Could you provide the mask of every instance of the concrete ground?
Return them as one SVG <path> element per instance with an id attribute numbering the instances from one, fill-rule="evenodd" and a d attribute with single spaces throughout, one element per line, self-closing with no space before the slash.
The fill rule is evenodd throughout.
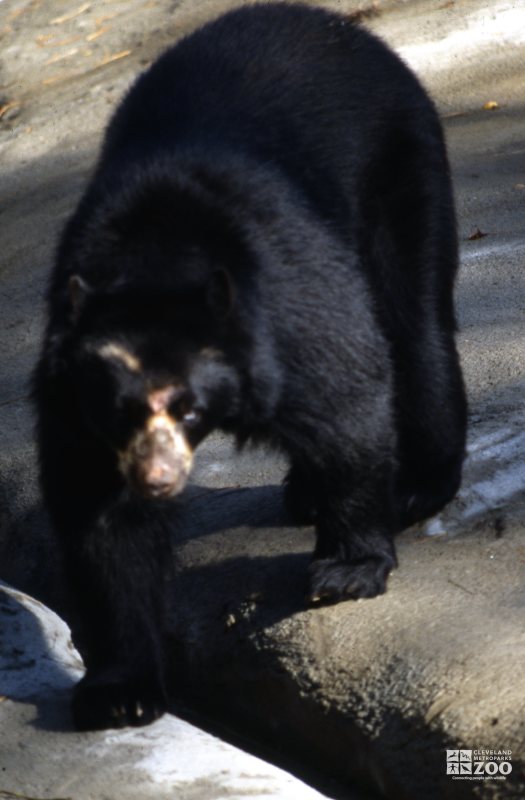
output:
<path id="1" fill-rule="evenodd" d="M 172 653 L 175 703 L 200 715 L 201 725 L 240 735 L 280 763 L 302 765 L 304 776 L 328 797 L 352 798 L 358 785 L 382 798 L 525 798 L 525 444 L 523 396 L 525 381 L 525 223 L 525 9 L 520 2 L 468 0 L 380 0 L 370 4 L 336 1 L 323 4 L 350 13 L 361 9 L 363 22 L 390 42 L 420 75 L 436 101 L 446 128 L 456 189 L 462 262 L 458 285 L 459 343 L 470 400 L 469 453 L 461 495 L 440 517 L 399 537 L 399 566 L 383 598 L 306 611 L 303 603 L 304 573 L 313 541 L 312 530 L 288 527 L 283 511 L 280 485 L 284 466 L 276 457 L 253 450 L 238 457 L 226 439 L 214 436 L 201 448 L 177 544 L 180 576 L 173 583 Z M 42 294 L 58 233 L 86 182 L 107 117 L 132 79 L 164 47 L 203 20 L 234 4 L 217 0 L 128 0 L 48 3 L 43 0 L 0 0 L 0 284 L 2 376 L 0 390 L 0 577 L 67 615 L 53 543 L 39 501 L 27 383 L 42 331 Z M 22 793 L 43 797 L 58 791 L 76 797 L 143 797 L 128 766 L 137 758 L 137 749 L 126 750 L 128 731 L 110 735 L 104 757 L 106 782 L 102 795 L 95 768 L 84 773 L 82 791 L 49 782 L 57 755 L 72 746 L 66 704 L 42 703 L 43 726 L 28 701 L 0 702 L 0 798 Z M 460 751 L 511 751 L 511 774 L 494 776 L 485 765 L 469 781 L 447 776 L 447 750 Z M 152 759 L 171 737 L 192 738 L 163 720 L 156 734 L 140 740 L 141 759 Z M 106 734 L 75 738 L 74 759 L 89 758 Z M 2 640 L 0 656 L 16 655 L 17 631 L 11 626 Z M 28 757 L 37 747 L 40 755 L 30 776 Z M 495 758 L 477 753 L 473 761 Z"/>
<path id="2" fill-rule="evenodd" d="M 24 800 L 39 797 L 81 800 L 174 800 L 210 800 L 224 798 L 239 800 L 248 796 L 257 800 L 321 800 L 325 796 L 287 772 L 250 754 L 171 714 L 144 728 L 83 734 L 72 732 L 68 717 L 68 706 L 72 686 L 84 674 L 81 658 L 72 645 L 68 628 L 58 616 L 34 599 L 0 583 L 0 614 L 3 622 L 0 634 L 1 711 L 0 756 L 0 799 L 15 797 Z"/>

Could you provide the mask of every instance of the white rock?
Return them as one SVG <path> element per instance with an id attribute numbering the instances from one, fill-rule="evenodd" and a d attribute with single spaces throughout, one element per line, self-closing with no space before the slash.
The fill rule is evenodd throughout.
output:
<path id="1" fill-rule="evenodd" d="M 76 796 L 77 800 L 98 796 L 97 782 L 104 784 L 104 798 L 119 800 L 124 797 L 150 797 L 153 784 L 155 798 L 176 797 L 203 800 L 226 797 L 230 800 L 281 798 L 285 800 L 314 800 L 323 796 L 290 774 L 211 735 L 186 722 L 168 714 L 153 724 L 144 728 L 77 734 L 67 730 L 71 723 L 67 716 L 67 704 L 61 704 L 64 710 L 63 731 L 46 731 L 46 706 L 57 693 L 63 694 L 82 676 L 83 666 L 80 656 L 73 646 L 68 627 L 55 613 L 33 598 L 0 583 L 0 612 L 3 624 L 0 633 L 0 727 L 9 732 L 9 746 L 0 738 L 4 779 L 10 791 L 27 794 L 30 789 Z M 27 723 L 27 703 L 43 710 L 36 726 Z M 32 751 L 33 759 L 24 758 L 24 751 Z M 8 776 L 15 775 L 14 782 L 9 783 Z"/>

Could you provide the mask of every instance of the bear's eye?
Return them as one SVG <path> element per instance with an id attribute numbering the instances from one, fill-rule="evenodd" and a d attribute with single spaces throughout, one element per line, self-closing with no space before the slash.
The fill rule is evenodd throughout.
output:
<path id="1" fill-rule="evenodd" d="M 193 427 L 195 425 L 199 422 L 201 418 L 201 414 L 195 409 L 191 409 L 184 413 L 182 420 L 184 424 L 189 427 Z"/>

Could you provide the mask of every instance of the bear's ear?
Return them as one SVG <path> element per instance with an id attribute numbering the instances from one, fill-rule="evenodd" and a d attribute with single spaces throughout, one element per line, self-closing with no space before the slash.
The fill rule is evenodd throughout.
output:
<path id="1" fill-rule="evenodd" d="M 76 274 L 70 277 L 68 283 L 68 291 L 72 318 L 76 320 L 88 296 L 91 294 L 92 290 L 83 278 Z"/>
<path id="2" fill-rule="evenodd" d="M 229 273 L 224 269 L 218 269 L 213 272 L 208 282 L 206 295 L 208 304 L 213 312 L 218 318 L 223 319 L 227 317 L 232 310 L 235 300 L 235 294 L 232 279 Z"/>

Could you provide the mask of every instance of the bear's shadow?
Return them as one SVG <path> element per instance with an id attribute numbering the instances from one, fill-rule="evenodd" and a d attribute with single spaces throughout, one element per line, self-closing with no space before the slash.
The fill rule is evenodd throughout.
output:
<path id="1" fill-rule="evenodd" d="M 255 602 L 260 608 L 259 622 L 271 625 L 306 608 L 307 575 L 313 544 L 305 529 L 301 531 L 285 508 L 282 485 L 268 485 L 257 487 L 214 489 L 195 486 L 188 490 L 187 498 L 177 517 L 174 534 L 175 552 L 177 547 L 222 531 L 221 540 L 208 550 L 189 557 L 190 566 L 178 563 L 170 594 L 175 616 L 180 616 L 182 626 L 187 615 L 217 618 L 227 617 L 240 606 Z"/>
<path id="2" fill-rule="evenodd" d="M 211 488 L 193 485 L 188 488 L 183 499 L 170 514 L 175 542 L 181 542 L 240 527 L 255 528 L 270 528 L 295 526 L 295 522 L 285 508 L 282 485 L 271 485 L 251 487 L 237 487 Z"/>

